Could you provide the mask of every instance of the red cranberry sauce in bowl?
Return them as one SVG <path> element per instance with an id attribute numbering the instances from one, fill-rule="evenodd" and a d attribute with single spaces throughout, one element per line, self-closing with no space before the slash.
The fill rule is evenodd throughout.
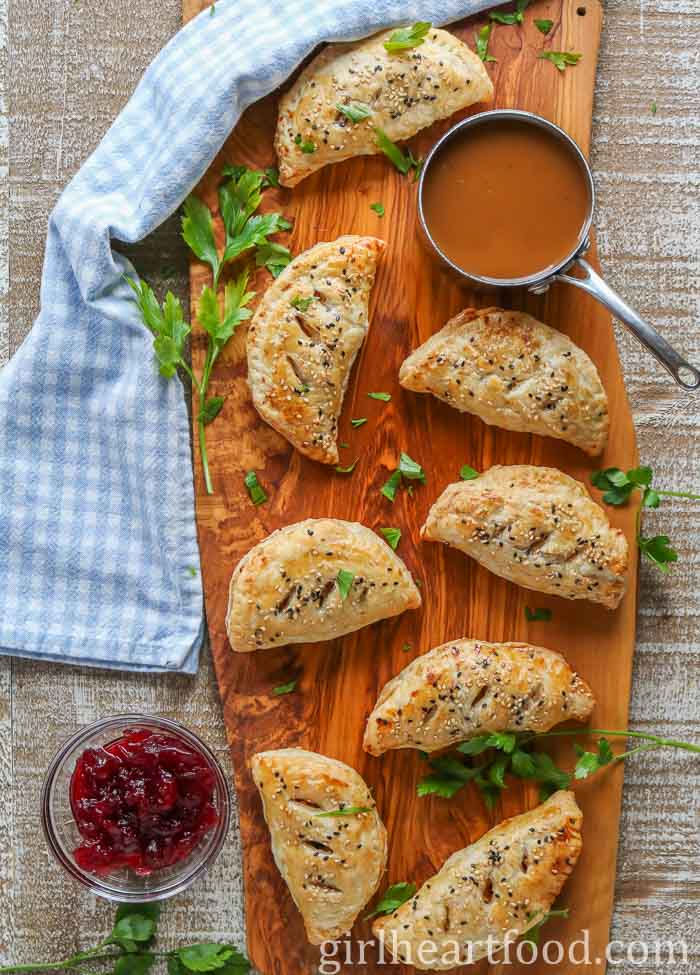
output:
<path id="1" fill-rule="evenodd" d="M 179 723 L 163 718 L 140 715 L 123 715 L 100 720 L 76 733 L 56 754 L 47 772 L 42 792 L 42 824 L 51 852 L 70 875 L 97 894 L 113 901 L 132 902 L 162 900 L 184 890 L 214 862 L 224 843 L 230 820 L 230 795 L 227 780 L 217 760 L 203 741 Z"/>
<path id="2" fill-rule="evenodd" d="M 100 874 L 118 868 L 129 868 L 144 875 L 186 859 L 205 834 L 216 826 L 218 814 L 215 804 L 216 777 L 204 756 L 181 738 L 145 729 L 131 728 L 120 738 L 101 747 L 86 749 L 78 760 L 71 779 L 70 796 L 71 809 L 83 841 L 73 853 L 76 862 L 82 869 Z"/>

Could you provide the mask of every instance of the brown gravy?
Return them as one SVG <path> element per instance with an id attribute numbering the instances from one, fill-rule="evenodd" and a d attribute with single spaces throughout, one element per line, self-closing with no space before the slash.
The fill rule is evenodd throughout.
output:
<path id="1" fill-rule="evenodd" d="M 589 208 L 588 187 L 579 163 L 571 150 L 553 135 L 531 124 L 514 120 L 485 122 L 453 137 L 435 156 L 426 175 L 423 188 L 423 209 L 426 225 L 442 253 L 459 267 L 478 276 L 499 279 L 526 277 L 558 265 L 576 249 Z"/>

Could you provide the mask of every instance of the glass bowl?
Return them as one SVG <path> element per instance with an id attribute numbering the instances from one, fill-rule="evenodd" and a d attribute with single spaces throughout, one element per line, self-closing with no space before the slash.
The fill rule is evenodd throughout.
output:
<path id="1" fill-rule="evenodd" d="M 41 799 L 42 825 L 50 850 L 69 875 L 100 897 L 117 902 L 141 902 L 158 901 L 174 896 L 188 887 L 210 867 L 220 852 L 229 828 L 231 803 L 228 783 L 220 766 L 210 749 L 195 735 L 180 724 L 168 719 L 140 714 L 125 714 L 100 720 L 80 730 L 61 747 L 50 764 L 43 785 Z M 145 729 L 178 737 L 203 756 L 215 777 L 214 803 L 218 813 L 218 822 L 200 841 L 187 857 L 178 863 L 155 870 L 146 877 L 126 868 L 116 868 L 105 874 L 94 874 L 83 869 L 74 861 L 73 852 L 83 841 L 72 813 L 70 801 L 70 782 L 77 761 L 86 749 L 107 745 L 134 729 Z"/>

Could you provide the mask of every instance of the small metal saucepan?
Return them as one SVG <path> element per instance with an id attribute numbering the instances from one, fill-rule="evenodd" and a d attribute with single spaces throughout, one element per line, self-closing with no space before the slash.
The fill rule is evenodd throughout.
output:
<path id="1" fill-rule="evenodd" d="M 427 240 L 444 264 L 450 267 L 466 282 L 478 289 L 523 288 L 538 294 L 545 292 L 553 282 L 560 281 L 573 285 L 589 293 L 611 311 L 656 358 L 668 371 L 678 384 L 686 390 L 700 389 L 700 370 L 690 364 L 650 325 L 646 322 L 603 280 L 583 257 L 590 246 L 589 235 L 594 213 L 595 193 L 591 168 L 577 143 L 560 128 L 546 119 L 528 112 L 513 110 L 494 110 L 472 116 L 456 124 L 437 142 L 425 160 L 418 189 L 418 206 L 420 223 Z M 459 136 L 466 130 L 480 125 L 497 123 L 502 120 L 514 120 L 528 123 L 547 131 L 566 145 L 576 159 L 588 189 L 588 213 L 579 233 L 576 248 L 559 265 L 526 277 L 499 279 L 480 276 L 458 266 L 445 255 L 432 236 L 424 211 L 424 187 L 430 176 L 431 164 L 447 142 Z M 566 273 L 575 267 L 581 268 L 584 273 L 581 278 Z"/>

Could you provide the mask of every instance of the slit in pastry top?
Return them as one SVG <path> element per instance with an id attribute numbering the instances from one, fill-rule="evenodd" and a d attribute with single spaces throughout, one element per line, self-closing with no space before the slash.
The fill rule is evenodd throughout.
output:
<path id="1" fill-rule="evenodd" d="M 414 581 L 404 563 L 378 535 L 362 524 L 327 518 L 307 520 L 279 529 L 250 550 L 238 564 L 231 578 L 226 626 L 232 650 L 246 652 L 291 644 L 330 640 L 421 605 L 421 597 Z M 338 577 L 342 569 L 344 586 L 339 585 Z"/>
<path id="2" fill-rule="evenodd" d="M 459 410 L 477 415 L 486 423 L 514 431 L 550 436 L 573 444 L 592 456 L 600 454 L 607 443 L 609 424 L 607 397 L 596 367 L 587 354 L 565 335 L 523 312 L 489 308 L 483 310 L 465 309 L 410 355 L 401 366 L 399 380 L 402 386 L 415 392 L 430 393 Z"/>
<path id="3" fill-rule="evenodd" d="M 582 848 L 581 832 L 582 814 L 571 791 L 559 791 L 535 809 L 505 821 L 481 837 L 477 842 L 451 855 L 436 874 L 423 884 L 414 896 L 393 913 L 374 922 L 373 931 L 396 961 L 403 961 L 421 970 L 445 971 L 479 960 L 487 955 L 489 949 L 505 943 L 507 934 L 513 940 L 544 919 L 576 865 Z M 434 950 L 420 950 L 421 946 L 434 945 Z"/>
<path id="4" fill-rule="evenodd" d="M 269 828 L 274 860 L 303 918 L 309 942 L 316 944 L 339 938 L 350 930 L 357 916 L 375 893 L 386 866 L 387 852 L 387 834 L 369 789 L 359 774 L 346 764 L 316 753 L 296 748 L 260 752 L 251 759 L 252 774 L 262 800 L 265 819 Z M 342 813 L 343 809 L 364 811 L 326 817 L 323 812 Z"/>
<path id="5" fill-rule="evenodd" d="M 555 651 L 523 643 L 493 643 L 464 639 L 444 644 L 417 658 L 385 685 L 368 719 L 364 739 L 364 750 L 377 756 L 390 749 L 413 748 L 430 753 L 482 734 L 497 732 L 545 732 L 561 722 L 573 719 L 583 721 L 589 717 L 595 703 L 591 689 L 571 668 L 563 656 Z"/>
<path id="6" fill-rule="evenodd" d="M 407 139 L 434 122 L 480 101 L 493 98 L 493 84 L 482 61 L 466 44 L 447 31 L 432 28 L 420 46 L 399 52 L 387 52 L 384 45 L 394 31 L 389 30 L 355 43 L 330 44 L 315 57 L 280 100 L 275 140 L 281 184 L 290 188 L 318 169 L 354 156 L 379 153 L 375 128 L 381 128 L 393 142 Z M 356 122 L 351 121 L 338 107 L 359 104 L 370 113 Z"/>
<path id="7" fill-rule="evenodd" d="M 352 366 L 369 329 L 368 307 L 377 264 L 386 244 L 377 238 L 347 235 L 330 242 L 320 243 L 299 255 L 288 265 L 266 291 L 252 319 L 247 336 L 248 380 L 254 405 L 260 416 L 302 453 L 322 463 L 337 464 L 339 459 L 337 444 L 338 422 Z"/>
<path id="8" fill-rule="evenodd" d="M 624 534 L 611 526 L 605 511 L 592 500 L 582 483 L 554 468 L 517 465 L 492 467 L 476 479 L 449 485 L 432 506 L 421 532 L 424 539 L 445 543 L 462 551 L 497 575 L 525 588 L 570 599 L 586 599 L 613 609 L 618 606 L 625 592 L 628 566 L 628 546 Z"/>

